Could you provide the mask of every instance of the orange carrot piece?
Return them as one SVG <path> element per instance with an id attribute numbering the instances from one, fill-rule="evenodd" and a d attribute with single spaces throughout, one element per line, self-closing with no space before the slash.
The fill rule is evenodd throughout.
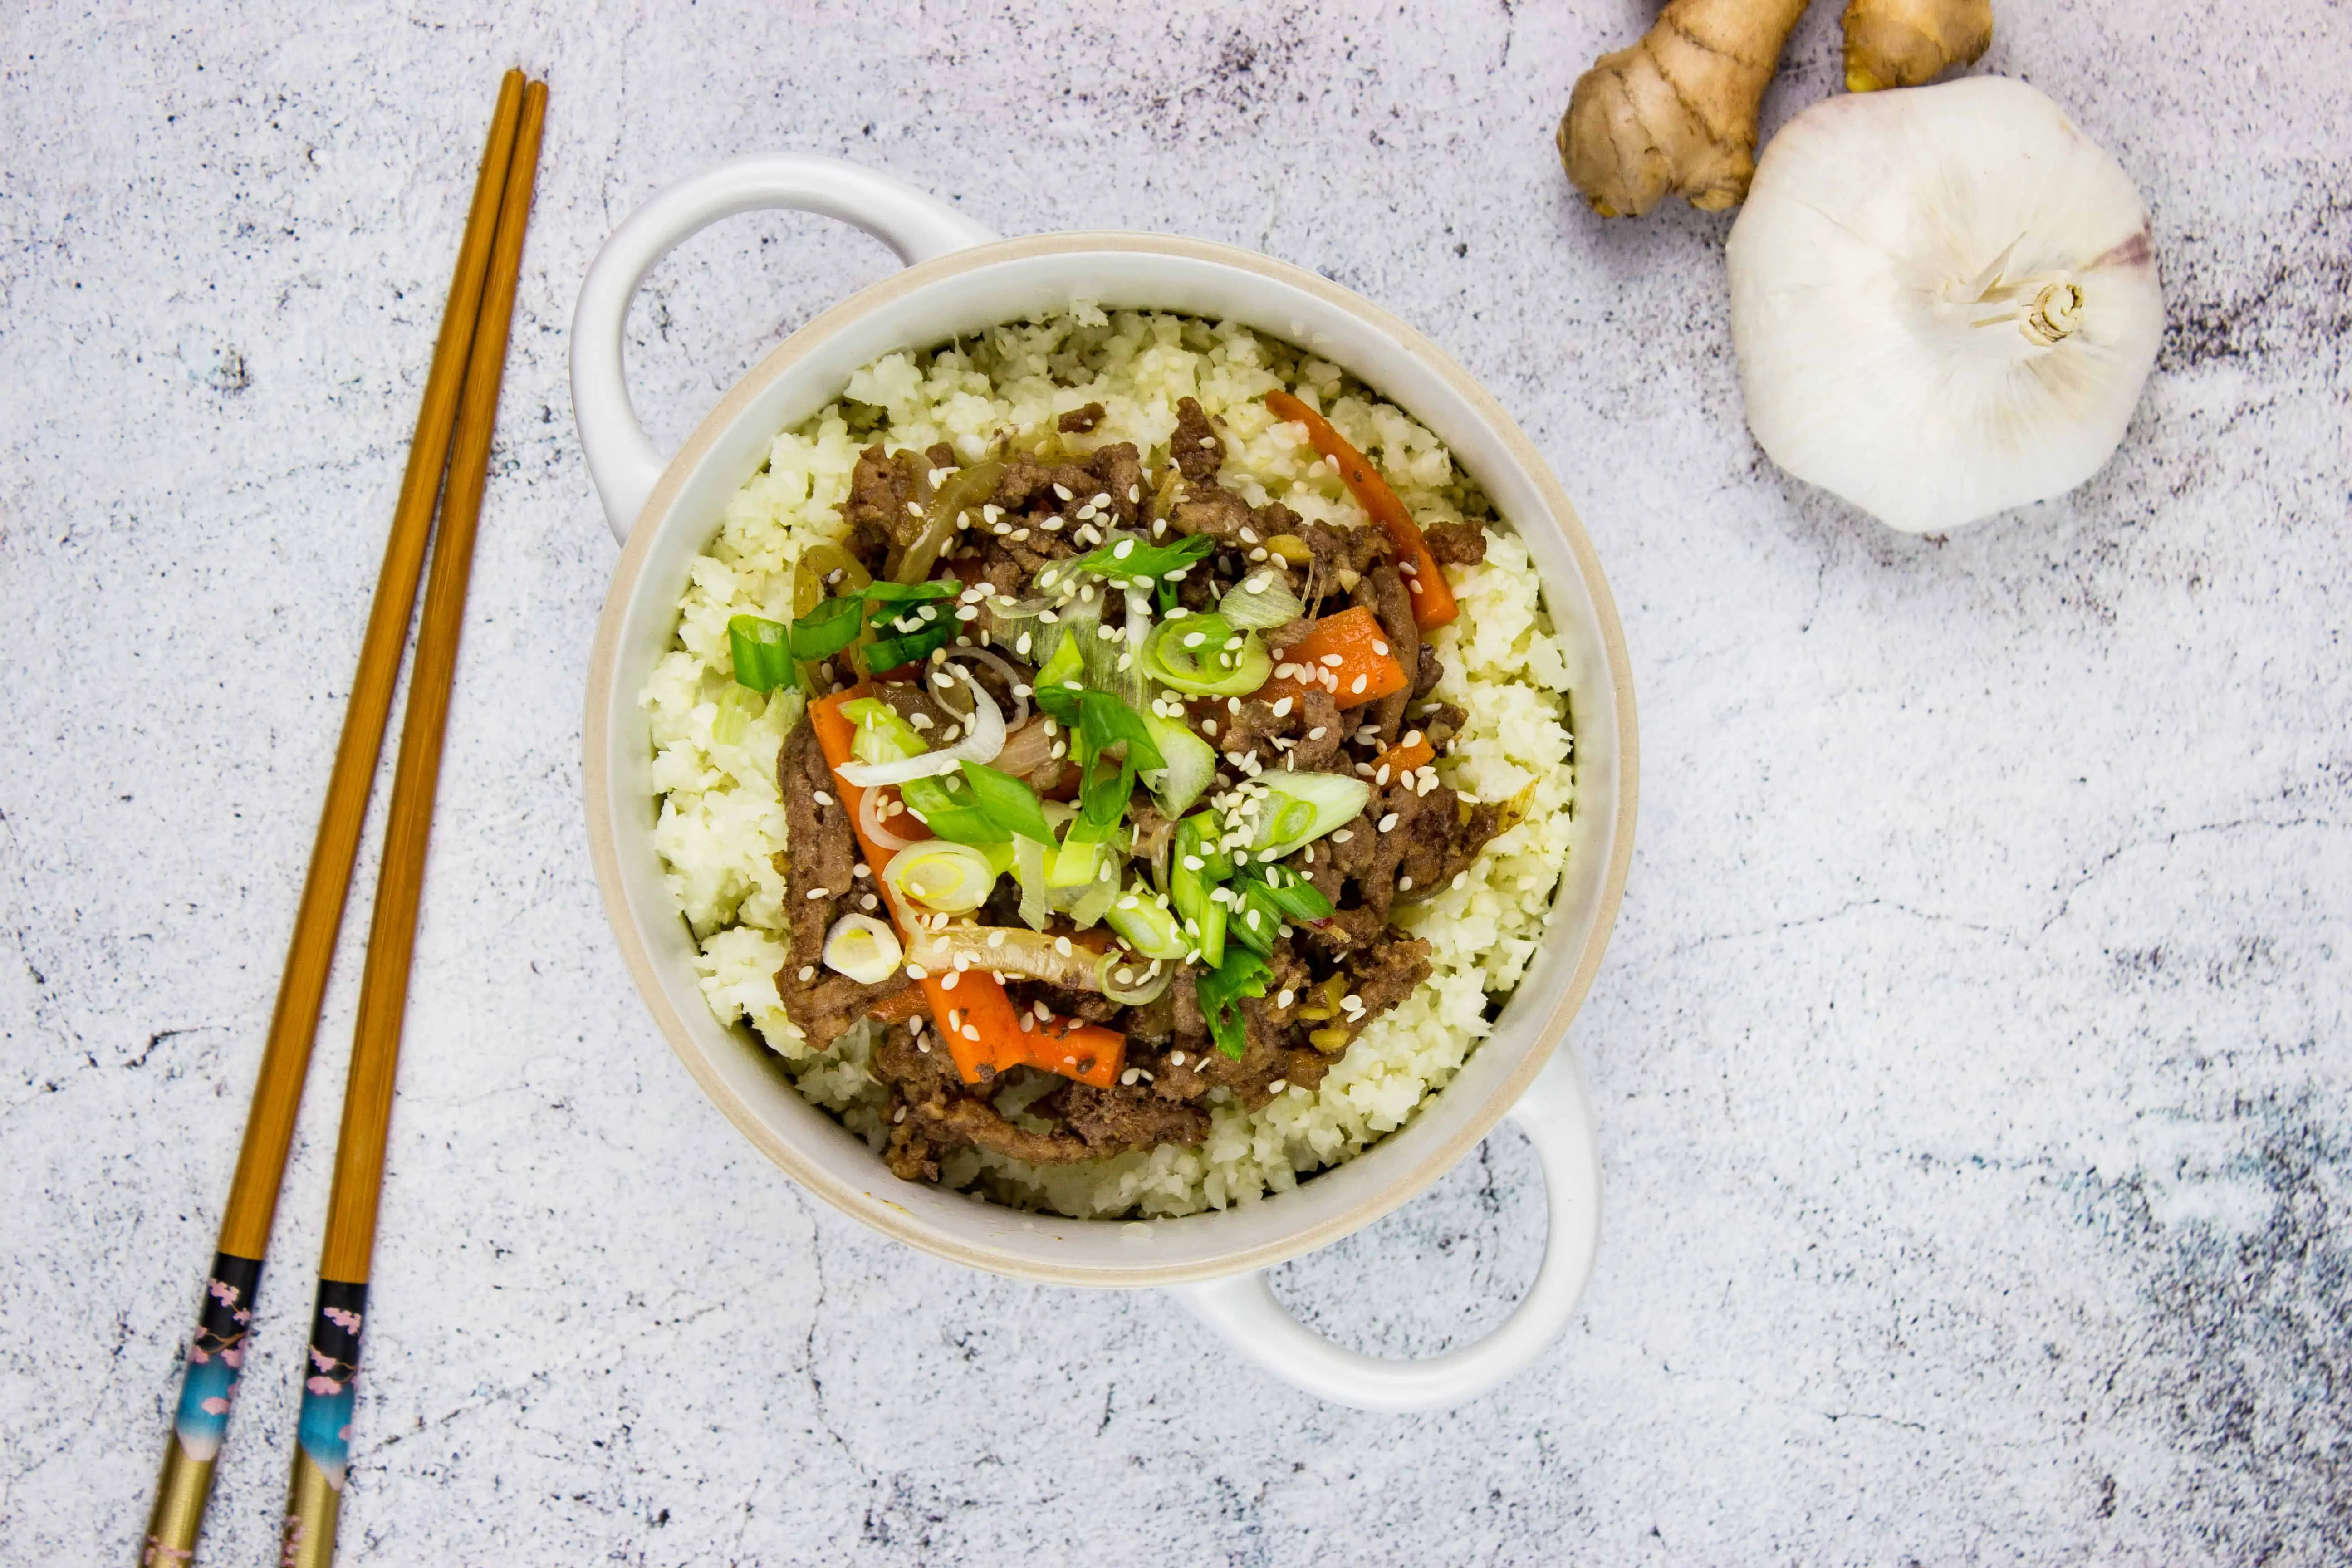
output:
<path id="1" fill-rule="evenodd" d="M 1426 765 L 1435 760 L 1436 752 L 1425 738 L 1418 738 L 1390 747 L 1373 761 L 1373 776 L 1376 783 L 1384 784 L 1406 773 Z M 1381 772 L 1384 768 L 1389 770 L 1385 775 Z"/>
<path id="2" fill-rule="evenodd" d="M 993 1076 L 1014 1065 L 1035 1064 L 1103 1089 L 1113 1086 L 1124 1064 L 1125 1036 L 1101 1026 L 1056 1018 L 1042 1021 L 1016 1011 L 998 975 L 980 969 L 926 977 L 919 983 L 919 992 L 948 1046 L 963 1082 L 983 1082 L 982 1066 Z M 910 938 L 911 921 L 881 875 L 895 852 L 867 837 L 859 807 L 866 791 L 843 778 L 840 770 L 853 760 L 854 724 L 841 710 L 848 701 L 873 694 L 871 685 L 863 684 L 810 703 L 811 721 L 879 892 L 903 941 Z M 892 819 L 891 832 L 918 841 L 932 836 L 909 812 Z M 1039 1059 L 1044 1056 L 1092 1066 L 1083 1074 Z M 875 1008 L 875 1016 L 896 1001 L 895 997 Z"/>
<path id="3" fill-rule="evenodd" d="M 1265 403 L 1281 420 L 1304 425 L 1311 446 L 1338 466 L 1341 479 L 1368 514 L 1386 530 L 1395 549 L 1418 626 L 1425 630 L 1450 624 L 1459 614 L 1451 589 L 1410 512 L 1368 458 L 1337 432 L 1328 420 L 1292 395 L 1278 390 L 1265 394 Z"/>
<path id="4" fill-rule="evenodd" d="M 1405 689 L 1409 678 L 1391 650 L 1386 636 L 1370 608 L 1360 605 L 1316 620 L 1306 635 L 1276 656 L 1275 675 L 1252 696 L 1267 702 L 1316 690 L 1325 691 L 1343 710 L 1360 706 Z"/>
<path id="5" fill-rule="evenodd" d="M 928 998 L 920 986 L 910 985 L 874 1005 L 864 1016 L 886 1026 L 905 1022 L 918 1016 L 929 1016 Z"/>

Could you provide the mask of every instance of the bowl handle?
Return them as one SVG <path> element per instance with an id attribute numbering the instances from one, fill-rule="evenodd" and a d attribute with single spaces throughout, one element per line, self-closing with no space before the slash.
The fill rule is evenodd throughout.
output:
<path id="1" fill-rule="evenodd" d="M 667 464 L 636 418 L 625 381 L 623 335 L 630 301 L 651 268 L 677 244 L 720 218 L 755 210 L 773 208 L 817 213 L 851 223 L 886 243 L 908 265 L 993 239 L 997 237 L 951 206 L 890 176 L 835 160 L 799 154 L 753 154 L 719 163 L 677 181 L 642 204 L 610 237 L 589 267 L 575 309 L 572 331 L 571 376 L 576 424 L 588 467 L 614 534 L 624 541 Z"/>
<path id="2" fill-rule="evenodd" d="M 1590 1110 L 1572 1053 L 1560 1047 L 1508 1113 L 1537 1149 L 1545 1181 L 1550 1215 L 1545 1256 L 1531 1291 L 1500 1328 L 1473 1344 L 1421 1362 L 1402 1362 L 1372 1357 L 1334 1344 L 1291 1317 L 1274 1295 L 1264 1270 L 1176 1288 L 1174 1292 L 1189 1310 L 1243 1354 L 1279 1378 L 1329 1402 L 1371 1412 L 1430 1411 L 1465 1402 L 1497 1386 L 1541 1355 L 1566 1327 L 1591 1269 L 1599 1234 L 1600 1170 Z"/>

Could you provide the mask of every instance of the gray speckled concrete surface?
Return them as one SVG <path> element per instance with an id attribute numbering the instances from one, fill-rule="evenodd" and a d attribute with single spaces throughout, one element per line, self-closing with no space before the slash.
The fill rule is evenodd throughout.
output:
<path id="1" fill-rule="evenodd" d="M 2346 665 L 2352 30 L 2342 5 L 2005 4 L 1990 68 L 2043 84 L 2141 183 L 2172 304 L 2161 363 L 2118 458 L 2082 491 L 1938 542 L 1903 540 L 1774 471 L 1743 428 L 1725 316 L 1720 218 L 1685 210 L 1606 226 L 1570 204 L 1549 138 L 1576 71 L 1644 24 L 1636 0 L 1170 6 L 708 4 L 639 12 L 419 3 L 397 10 L 254 4 L 169 25 L 141 7 L 30 5 L 0 21 L 0 1560 L 130 1562 L 255 1062 L 487 106 L 505 64 L 544 69 L 554 96 L 428 884 L 345 1529 L 377 1563 L 2340 1563 L 2351 1557 L 2352 679 Z M 1614 947 L 1580 1023 L 1611 1169 L 1607 1233 L 1584 1314 L 1557 1351 L 1502 1394 L 1426 1419 L 1349 1414 L 1232 1368 L 1168 1300 L 1040 1289 L 970 1274 L 882 1242 L 803 1197 L 699 1097 L 635 1002 L 598 911 L 575 799 L 584 657 L 613 554 L 569 426 L 565 321 L 587 257 L 635 202 L 707 159 L 765 147 L 843 153 L 954 198 L 1001 231 L 1130 226 L 1225 238 L 1323 269 L 1433 332 L 1517 412 L 1577 496 L 1619 595 L 1641 687 L 1645 786 L 1640 846 Z M 1408 1210 L 1282 1275 L 1286 1299 L 1343 1341 L 1426 1352 L 1495 1322 L 1532 1274 L 1542 1215 L 1528 1147 L 1507 1131 Z M 656 274 L 631 350 L 642 403 L 669 441 L 781 333 L 890 265 L 879 246 L 814 220 L 761 217 L 705 234 Z M 270 1559 L 357 964 L 340 969 L 210 1531 L 211 1562 Z M 1775 122 L 1834 85 L 1835 7 L 1803 25 L 1768 109 Z"/>

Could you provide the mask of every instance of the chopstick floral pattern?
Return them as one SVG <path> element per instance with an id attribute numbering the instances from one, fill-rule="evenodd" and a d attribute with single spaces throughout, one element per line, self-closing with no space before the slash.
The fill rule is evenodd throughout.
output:
<path id="1" fill-rule="evenodd" d="M 218 1252 L 207 1279 L 195 1333 L 191 1342 L 174 1426 L 175 1434 L 192 1459 L 207 1463 L 216 1456 L 241 1384 L 245 1339 L 250 1328 L 254 1300 L 263 1266 L 262 1261 Z"/>
<path id="2" fill-rule="evenodd" d="M 367 1285 L 320 1280 L 297 1432 L 299 1447 L 326 1478 L 330 1486 L 340 1492 L 344 1480 L 355 1395 L 352 1385 L 357 1375 Z"/>

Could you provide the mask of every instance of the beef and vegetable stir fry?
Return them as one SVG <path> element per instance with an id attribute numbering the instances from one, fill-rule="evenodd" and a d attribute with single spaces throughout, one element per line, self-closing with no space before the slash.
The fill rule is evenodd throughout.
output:
<path id="1" fill-rule="evenodd" d="M 1429 976 L 1429 945 L 1391 924 L 1401 904 L 1457 879 L 1508 821 L 1506 805 L 1463 801 L 1434 770 L 1466 716 L 1431 697 L 1444 668 L 1423 637 L 1457 614 L 1441 565 L 1483 559 L 1486 534 L 1475 521 L 1421 531 L 1370 465 L 1307 405 L 1277 391 L 1266 398 L 1276 416 L 1302 424 L 1375 522 L 1363 528 L 1313 521 L 1223 485 L 1218 424 L 1186 398 L 1165 458 L 1092 439 L 1102 408 L 1093 405 L 962 461 L 951 447 L 864 452 L 843 508 L 843 537 L 802 553 L 790 624 L 739 615 L 729 626 L 737 681 L 759 692 L 797 685 L 810 701 L 780 752 L 792 955 L 776 980 L 787 1014 L 816 1043 L 869 1020 L 882 1028 L 869 1067 L 889 1089 L 887 1163 L 901 1177 L 937 1179 L 944 1152 L 969 1144 L 1037 1164 L 1202 1140 L 1220 1090 L 1253 1107 L 1293 1084 L 1310 1088 L 1367 1024 Z M 1015 1122 L 992 1100 L 1017 1067 L 1055 1076 Z"/>

